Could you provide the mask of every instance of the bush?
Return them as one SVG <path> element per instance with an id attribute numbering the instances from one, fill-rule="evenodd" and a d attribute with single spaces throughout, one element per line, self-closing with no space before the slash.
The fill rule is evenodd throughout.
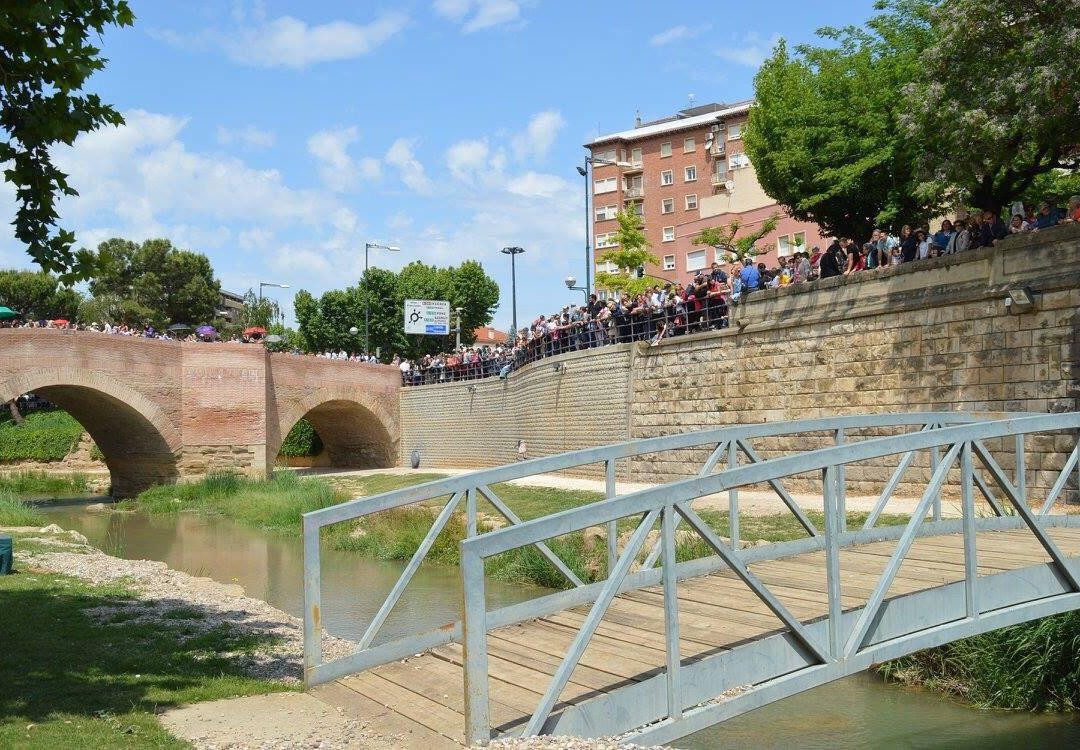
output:
<path id="1" fill-rule="evenodd" d="M 40 527 L 45 525 L 46 519 L 44 514 L 9 492 L 0 491 L 0 526 L 27 526 Z"/>
<path id="2" fill-rule="evenodd" d="M 0 414 L 0 461 L 39 461 L 44 462 L 61 461 L 76 447 L 84 431 L 82 426 L 69 414 L 61 410 L 43 410 L 29 413 L 22 424 L 16 424 L 4 408 Z"/>
<path id="3" fill-rule="evenodd" d="M 925 651 L 884 664 L 879 669 L 888 678 L 906 683 L 927 686 L 956 696 L 978 707 L 1035 711 L 1074 711 L 1080 708 L 1080 612 L 1070 612 L 1006 628 Z"/>
<path id="4" fill-rule="evenodd" d="M 311 424 L 305 419 L 300 419 L 285 438 L 279 451 L 279 455 L 290 457 L 314 456 L 319 454 L 323 448 L 322 440 Z"/>

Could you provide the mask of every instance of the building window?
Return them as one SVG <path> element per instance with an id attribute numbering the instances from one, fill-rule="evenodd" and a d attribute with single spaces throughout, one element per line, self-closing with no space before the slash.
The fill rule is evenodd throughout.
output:
<path id="1" fill-rule="evenodd" d="M 726 180 L 727 170 L 727 159 L 721 158 L 715 162 L 715 173 L 720 181 Z"/>
<path id="2" fill-rule="evenodd" d="M 660 157 L 670 157 L 672 154 L 672 146 L 671 142 L 664 142 L 660 144 Z"/>
<path id="3" fill-rule="evenodd" d="M 780 235 L 778 238 L 778 256 L 787 256 L 791 254 L 791 243 L 789 235 Z"/>
<path id="4" fill-rule="evenodd" d="M 694 137 L 689 137 L 684 139 L 684 153 L 691 153 L 696 151 L 696 141 Z"/>
<path id="5" fill-rule="evenodd" d="M 727 136 L 729 140 L 741 139 L 742 124 L 733 124 L 728 127 Z"/>
<path id="6" fill-rule="evenodd" d="M 663 242 L 670 242 L 675 240 L 675 226 L 669 226 L 667 227 L 663 227 L 662 232 L 662 238 Z"/>
<path id="7" fill-rule="evenodd" d="M 673 176 L 673 170 L 663 170 L 660 175 L 660 182 L 662 186 L 668 186 L 672 185 L 674 181 Z"/>
<path id="8" fill-rule="evenodd" d="M 635 165 L 640 165 L 642 162 L 642 148 L 634 148 L 631 152 L 631 163 Z"/>
<path id="9" fill-rule="evenodd" d="M 703 249 L 689 252 L 686 257 L 686 271 L 690 271 L 703 270 L 706 266 L 706 251 Z"/>
<path id="10" fill-rule="evenodd" d="M 721 264 L 725 264 L 729 262 L 729 257 L 726 251 L 716 248 L 714 251 L 714 262 Z"/>
<path id="11" fill-rule="evenodd" d="M 599 161 L 608 161 L 615 162 L 616 150 L 613 148 L 602 151 L 594 152 L 594 160 Z"/>
<path id="12" fill-rule="evenodd" d="M 608 261 L 604 262 L 596 262 L 596 273 L 614 273 L 618 271 L 618 266 L 613 262 Z"/>
<path id="13" fill-rule="evenodd" d="M 596 234 L 594 247 L 597 249 L 603 249 L 617 246 L 615 233 Z"/>
<path id="14" fill-rule="evenodd" d="M 640 217 L 644 217 L 644 205 L 643 201 L 635 201 L 632 205 L 632 210 L 633 214 Z"/>
<path id="15" fill-rule="evenodd" d="M 747 155 L 743 153 L 733 154 L 729 158 L 731 169 L 739 169 L 751 166 L 750 165 L 750 161 Z"/>
<path id="16" fill-rule="evenodd" d="M 663 258 L 663 270 L 667 271 L 671 271 L 675 270 L 675 255 L 665 255 Z"/>
<path id="17" fill-rule="evenodd" d="M 684 182 L 691 182 L 696 181 L 697 177 L 696 170 L 696 166 L 691 165 L 686 167 L 684 171 Z"/>
<path id="18" fill-rule="evenodd" d="M 806 232 L 798 232 L 793 235 L 793 244 L 800 246 L 805 250 L 806 244 Z"/>
<path id="19" fill-rule="evenodd" d="M 685 206 L 686 210 L 694 210 L 698 208 L 698 199 L 696 194 L 689 194 L 685 196 Z"/>
<path id="20" fill-rule="evenodd" d="M 617 206 L 613 205 L 607 206 L 599 206 L 595 208 L 595 217 L 596 221 L 602 221 L 614 219 L 616 216 L 617 210 Z"/>
<path id="21" fill-rule="evenodd" d="M 599 194 L 617 191 L 618 180 L 615 176 L 606 178 L 595 180 L 595 194 Z"/>
<path id="22" fill-rule="evenodd" d="M 662 202 L 662 213 L 667 214 L 674 213 L 674 198 L 665 198 Z"/>

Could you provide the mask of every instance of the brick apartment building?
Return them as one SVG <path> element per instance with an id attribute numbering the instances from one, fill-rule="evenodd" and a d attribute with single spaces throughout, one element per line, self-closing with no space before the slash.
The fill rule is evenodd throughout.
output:
<path id="1" fill-rule="evenodd" d="M 747 230 L 759 225 L 775 211 L 781 216 L 777 229 L 757 243 L 763 262 L 774 264 L 778 255 L 789 255 L 799 238 L 806 248 L 826 242 L 816 224 L 797 221 L 765 194 L 747 157 L 741 135 L 751 103 L 747 101 L 728 105 L 712 103 L 680 111 L 676 115 L 637 125 L 632 129 L 601 136 L 586 145 L 593 155 L 593 243 L 595 260 L 615 244 L 616 212 L 625 206 L 632 208 L 643 217 L 645 235 L 662 266 L 646 268 L 647 274 L 684 282 L 698 270 L 708 268 L 715 259 L 713 248 L 693 245 L 690 240 L 704 228 L 725 225 L 737 217 Z M 613 271 L 597 261 L 596 271 Z"/>

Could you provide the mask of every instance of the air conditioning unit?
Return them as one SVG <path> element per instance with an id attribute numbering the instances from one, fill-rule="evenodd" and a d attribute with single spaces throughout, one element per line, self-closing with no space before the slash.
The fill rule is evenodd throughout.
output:
<path id="1" fill-rule="evenodd" d="M 734 190 L 735 184 L 733 180 L 727 180 L 724 184 L 725 189 L 729 192 L 731 192 Z"/>

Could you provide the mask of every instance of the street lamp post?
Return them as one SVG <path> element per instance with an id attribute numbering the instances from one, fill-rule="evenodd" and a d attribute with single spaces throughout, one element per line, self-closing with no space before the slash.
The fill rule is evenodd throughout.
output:
<path id="1" fill-rule="evenodd" d="M 286 289 L 290 288 L 288 284 L 283 284 L 268 282 L 259 282 L 259 296 L 258 298 L 261 303 L 263 296 L 263 288 L 266 287 Z"/>
<path id="2" fill-rule="evenodd" d="M 573 276 L 568 276 L 564 281 L 567 288 L 572 291 L 583 291 L 586 299 L 586 303 L 588 303 L 589 293 L 588 287 L 582 287 L 576 286 L 576 278 Z"/>
<path id="3" fill-rule="evenodd" d="M 624 168 L 635 166 L 628 162 L 608 160 L 587 155 L 584 159 L 584 166 L 577 166 L 577 172 L 584 178 L 585 186 L 585 280 L 584 290 L 587 298 L 591 291 L 591 278 L 593 262 L 591 243 L 590 242 L 593 222 L 590 210 L 590 165 L 612 165 Z"/>
<path id="4" fill-rule="evenodd" d="M 455 309 L 457 321 L 456 324 L 456 348 L 461 349 L 462 316 L 463 308 L 459 307 Z"/>
<path id="5" fill-rule="evenodd" d="M 369 352 L 370 301 L 368 291 L 368 273 L 369 251 L 372 249 L 381 249 L 389 251 L 396 252 L 400 250 L 398 246 L 380 244 L 380 243 L 365 242 L 365 264 L 363 284 L 365 303 L 364 349 L 364 353 L 366 356 Z"/>
<path id="6" fill-rule="evenodd" d="M 512 317 L 513 335 L 512 340 L 515 341 L 518 333 L 517 320 L 516 295 L 516 279 L 515 256 L 526 251 L 520 247 L 504 247 L 501 252 L 511 257 L 512 293 Z"/>

